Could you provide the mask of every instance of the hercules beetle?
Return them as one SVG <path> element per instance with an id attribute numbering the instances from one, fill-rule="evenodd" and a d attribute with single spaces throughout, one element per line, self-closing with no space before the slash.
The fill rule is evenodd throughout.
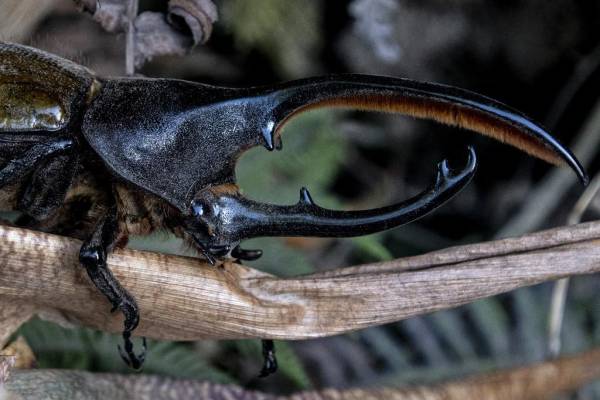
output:
<path id="1" fill-rule="evenodd" d="M 129 234 L 148 234 L 157 229 L 166 229 L 189 242 L 212 264 L 227 257 L 243 260 L 257 259 L 261 251 L 240 249 L 241 240 L 261 236 L 294 236 L 349 237 L 380 231 L 413 221 L 443 204 L 470 182 L 476 167 L 476 155 L 471 148 L 466 166 L 459 171 L 452 171 L 445 161 L 439 164 L 434 183 L 419 195 L 397 204 L 372 210 L 342 212 L 325 209 L 316 205 L 303 187 L 298 204 L 287 206 L 262 204 L 243 197 L 235 183 L 234 167 L 240 155 L 253 146 L 264 145 L 268 150 L 281 149 L 280 130 L 290 118 L 311 108 L 338 107 L 402 113 L 465 128 L 503 141 L 551 163 L 569 165 L 585 184 L 587 176 L 574 156 L 541 127 L 523 115 L 490 98 L 454 87 L 395 78 L 352 74 L 304 79 L 265 87 L 236 89 L 171 79 L 127 78 L 101 78 L 83 66 L 30 47 L 0 42 L 0 183 L 5 208 L 22 211 L 17 225 L 83 238 L 79 259 L 94 284 L 125 317 L 121 355 L 130 366 L 140 368 L 145 356 L 134 354 L 131 336 L 139 321 L 137 303 L 112 275 L 106 264 L 107 252 L 125 245 Z M 264 341 L 264 376 L 276 368 L 272 342 Z"/>

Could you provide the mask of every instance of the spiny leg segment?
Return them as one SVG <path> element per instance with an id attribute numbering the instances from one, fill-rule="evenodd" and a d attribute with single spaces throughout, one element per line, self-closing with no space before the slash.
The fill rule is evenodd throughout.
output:
<path id="1" fill-rule="evenodd" d="M 50 216 L 62 204 L 76 171 L 78 163 L 77 155 L 70 154 L 75 143 L 71 138 L 61 137 L 36 143 L 8 162 L 0 169 L 0 188 L 16 182 L 30 174 L 32 175 L 18 199 L 18 209 L 28 215 L 20 219 L 23 223 L 34 226 Z M 139 311 L 135 300 L 120 284 L 108 268 L 106 262 L 107 253 L 113 246 L 118 236 L 117 207 L 113 204 L 99 220 L 96 228 L 90 238 L 84 242 L 80 250 L 80 259 L 94 285 L 106 296 L 113 306 L 112 311 L 121 310 L 125 317 L 123 334 L 124 350 L 119 347 L 120 354 L 126 363 L 133 368 L 139 369 L 145 360 L 146 340 L 142 341 L 144 349 L 141 355 L 134 354 L 131 333 L 137 327 L 139 320 Z"/>
<path id="2" fill-rule="evenodd" d="M 80 262 L 86 269 L 88 275 L 94 284 L 107 298 L 113 306 L 111 313 L 118 309 L 125 315 L 124 327 L 122 335 L 124 340 L 124 348 L 119 347 L 120 355 L 128 366 L 135 369 L 140 369 L 144 361 L 147 346 L 145 337 L 143 341 L 143 348 L 142 353 L 138 355 L 134 354 L 131 338 L 132 331 L 137 327 L 139 320 L 139 310 L 135 300 L 121 285 L 111 272 L 106 263 L 107 255 L 114 245 L 118 237 L 117 205 L 112 205 L 100 219 L 95 230 L 89 239 L 84 242 L 80 250 Z"/>
<path id="3" fill-rule="evenodd" d="M 267 339 L 261 340 L 263 360 L 263 365 L 258 377 L 266 377 L 276 372 L 278 368 L 278 363 L 275 354 L 275 346 L 273 340 Z M 243 249 L 238 245 L 232 250 L 231 255 L 239 261 L 254 261 L 262 256 L 262 250 L 251 250 Z"/>

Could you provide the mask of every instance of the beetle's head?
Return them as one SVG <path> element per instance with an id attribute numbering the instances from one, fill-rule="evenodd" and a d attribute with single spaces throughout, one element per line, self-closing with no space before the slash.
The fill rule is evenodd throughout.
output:
<path id="1" fill-rule="evenodd" d="M 196 194 L 190 204 L 185 226 L 188 233 L 192 238 L 195 244 L 204 256 L 213 264 L 214 258 L 218 258 L 228 255 L 236 243 L 236 240 L 226 233 L 226 228 L 229 224 L 228 222 L 232 213 L 230 209 L 224 205 L 221 200 L 225 197 L 227 193 L 234 195 L 238 194 L 237 186 L 233 185 L 218 185 L 220 186 L 210 187 L 202 190 Z"/>
<path id="2" fill-rule="evenodd" d="M 191 158 L 198 167 L 186 170 L 185 181 L 194 182 L 194 186 L 182 185 L 185 196 L 178 199 L 179 210 L 187 210 L 188 230 L 199 248 L 209 260 L 226 255 L 245 239 L 262 236 L 297 236 L 342 237 L 357 236 L 381 231 L 413 221 L 444 203 L 468 183 L 474 172 L 476 164 L 475 152 L 470 148 L 467 164 L 460 171 L 452 171 L 445 161 L 439 164 L 434 183 L 419 195 L 400 203 L 378 209 L 355 211 L 337 211 L 325 209 L 315 204 L 306 189 L 300 190 L 300 200 L 295 205 L 281 206 L 256 202 L 242 196 L 235 184 L 234 165 L 239 156 L 250 147 L 262 144 L 269 150 L 279 150 L 281 146 L 281 130 L 287 121 L 307 110 L 322 107 L 337 107 L 379 111 L 389 111 L 433 120 L 478 132 L 514 146 L 550 163 L 571 167 L 583 183 L 587 183 L 587 175 L 574 155 L 539 125 L 520 113 L 494 100 L 468 91 L 446 86 L 396 78 L 359 75 L 344 75 L 308 79 L 262 88 L 220 92 L 227 100 L 208 108 L 204 107 L 197 123 L 203 127 L 197 147 L 189 146 L 195 156 Z M 204 182 L 231 182 L 207 187 Z M 190 201 L 187 196 L 201 186 Z M 196 147 L 205 153 L 197 155 Z M 181 155 L 178 147 L 178 158 L 188 159 Z"/>

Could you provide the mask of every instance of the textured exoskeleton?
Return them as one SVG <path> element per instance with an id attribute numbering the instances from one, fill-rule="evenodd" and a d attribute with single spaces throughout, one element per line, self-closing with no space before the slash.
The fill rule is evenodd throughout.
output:
<path id="1" fill-rule="evenodd" d="M 137 369 L 144 359 L 134 353 L 130 335 L 140 320 L 135 300 L 124 290 L 106 266 L 107 253 L 116 246 L 123 246 L 129 234 L 147 234 L 157 229 L 167 229 L 192 243 L 211 264 L 227 256 L 247 261 L 261 256 L 259 250 L 242 250 L 238 244 L 245 239 L 260 236 L 356 236 L 388 229 L 417 219 L 447 201 L 469 182 L 476 168 L 476 153 L 470 148 L 467 164 L 459 171 L 452 171 L 445 161 L 439 164 L 433 184 L 419 195 L 400 203 L 378 209 L 358 211 L 333 211 L 317 206 L 305 188 L 301 190 L 299 203 L 289 206 L 262 204 L 243 197 L 235 183 L 234 167 L 240 154 L 259 144 L 270 150 L 281 149 L 281 128 L 296 114 L 315 107 L 340 107 L 396 112 L 434 120 L 472 130 L 501 140 L 551 163 L 569 165 L 584 182 L 588 178 L 574 156 L 541 127 L 523 115 L 492 99 L 458 88 L 389 77 L 342 75 L 306 79 L 264 87 L 237 89 L 211 86 L 182 80 L 135 78 L 101 78 L 82 66 L 30 47 L 0 42 L 0 185 L 4 207 L 23 212 L 19 225 L 83 238 L 80 260 L 95 285 L 125 317 L 123 359 Z M 265 375 L 276 367 L 271 341 L 265 342 Z"/>

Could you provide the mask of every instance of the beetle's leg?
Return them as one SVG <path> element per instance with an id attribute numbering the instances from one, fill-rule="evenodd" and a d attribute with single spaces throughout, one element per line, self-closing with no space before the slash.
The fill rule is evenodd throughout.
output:
<path id="1" fill-rule="evenodd" d="M 256 249 L 249 250 L 247 249 L 243 249 L 238 245 L 232 250 L 231 255 L 234 258 L 243 261 L 253 261 L 259 259 L 263 254 L 262 250 Z"/>
<path id="2" fill-rule="evenodd" d="M 275 346 L 273 340 L 267 339 L 261 340 L 262 348 L 262 352 L 264 361 L 262 369 L 258 377 L 266 377 L 276 372 L 278 368 L 278 364 L 275 355 Z"/>
<path id="3" fill-rule="evenodd" d="M 77 156 L 72 154 L 63 154 L 52 157 L 37 168 L 33 173 L 30 181 L 20 196 L 18 202 L 18 209 L 36 220 L 42 220 L 48 217 L 53 211 L 62 206 L 67 192 L 71 184 L 77 168 L 78 162 Z"/>
<path id="4" fill-rule="evenodd" d="M 139 311 L 135 300 L 121 285 L 108 268 L 106 263 L 107 253 L 113 246 L 118 236 L 117 208 L 114 204 L 101 218 L 95 230 L 89 239 L 84 242 L 80 250 L 80 262 L 85 268 L 94 285 L 104 294 L 111 303 L 113 307 L 112 311 L 119 309 L 125 316 L 123 335 L 124 343 L 124 352 L 119 345 L 120 354 L 127 365 L 135 369 L 140 369 L 145 359 L 146 343 L 145 337 L 143 341 L 143 350 L 140 355 L 136 355 L 133 350 L 133 344 L 131 340 L 131 333 L 137 327 L 139 320 Z"/>
<path id="5" fill-rule="evenodd" d="M 39 162 L 53 155 L 66 152 L 74 146 L 74 141 L 69 138 L 59 138 L 44 142 L 35 144 L 16 158 L 12 159 L 0 169 L 0 188 L 15 182 L 32 171 Z"/>
<path id="6" fill-rule="evenodd" d="M 268 339 L 261 340 L 263 360 L 263 365 L 259 375 L 260 378 L 266 377 L 276 372 L 278 368 L 278 363 L 275 354 L 275 346 L 273 340 Z M 231 255 L 235 258 L 241 261 L 246 260 L 250 261 L 258 259 L 262 256 L 262 250 L 249 250 L 243 249 L 238 245 L 232 250 Z"/>
<path id="7" fill-rule="evenodd" d="M 273 340 L 267 339 L 261 340 L 263 360 L 263 365 L 259 375 L 259 377 L 266 377 L 276 372 L 278 368 L 278 363 L 275 354 L 275 346 Z M 262 250 L 256 249 L 251 250 L 243 249 L 238 245 L 231 251 L 231 256 L 241 261 L 254 261 L 261 257 L 263 253 Z"/>

